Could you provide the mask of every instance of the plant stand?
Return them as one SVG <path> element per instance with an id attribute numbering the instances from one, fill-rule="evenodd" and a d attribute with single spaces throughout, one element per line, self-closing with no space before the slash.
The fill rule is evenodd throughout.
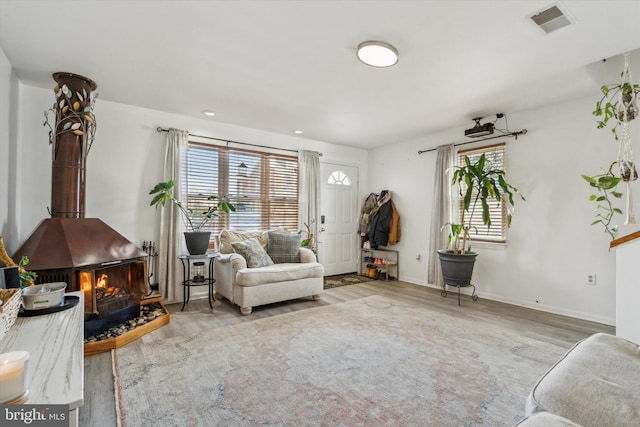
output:
<path id="1" fill-rule="evenodd" d="M 458 305 L 460 305 L 460 288 L 470 286 L 473 288 L 472 297 L 472 301 L 477 301 L 478 297 L 475 292 L 476 288 L 471 282 L 473 269 L 477 253 L 455 254 L 451 251 L 445 250 L 438 250 L 439 259 L 444 283 L 441 293 L 442 297 L 447 297 L 447 286 L 454 286 L 458 288 Z"/>
<path id="2" fill-rule="evenodd" d="M 441 292 L 441 296 L 443 297 L 447 297 L 448 293 L 446 287 L 447 286 L 454 286 L 458 288 L 457 296 L 458 298 L 458 304 L 460 307 L 460 288 L 463 287 L 471 286 L 473 289 L 472 293 L 471 298 L 474 302 L 478 300 L 478 295 L 475 294 L 476 290 L 475 285 L 469 283 L 468 285 L 463 285 L 449 284 L 445 283 Z"/>

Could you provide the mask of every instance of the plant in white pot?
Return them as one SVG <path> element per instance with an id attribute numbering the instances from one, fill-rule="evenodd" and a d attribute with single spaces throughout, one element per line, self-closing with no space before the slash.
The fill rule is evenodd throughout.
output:
<path id="1" fill-rule="evenodd" d="M 474 162 L 466 155 L 464 166 L 456 166 L 451 183 L 458 186 L 459 195 L 463 202 L 461 216 L 461 223 L 449 223 L 444 226 L 449 228 L 449 234 L 448 243 L 452 249 L 438 250 L 439 257 L 445 285 L 462 287 L 471 285 L 471 276 L 477 254 L 470 251 L 467 245 L 472 228 L 477 234 L 477 228 L 471 223 L 478 208 L 482 211 L 482 223 L 488 227 L 492 226 L 490 203 L 507 203 L 510 207 L 514 206 L 514 194 L 519 195 L 521 199 L 525 200 L 518 190 L 506 181 L 504 170 L 494 167 L 487 160 L 484 153 Z M 512 215 L 509 211 L 506 218 L 507 226 L 511 224 Z M 473 300 L 478 299 L 474 291 Z M 442 295 L 447 295 L 444 290 Z"/>
<path id="2" fill-rule="evenodd" d="M 178 208 L 182 214 L 185 225 L 188 231 L 184 232 L 187 249 L 191 255 L 197 255 L 206 253 L 209 243 L 211 232 L 201 230 L 207 223 L 215 217 L 235 211 L 235 206 L 229 202 L 226 198 L 213 195 L 207 196 L 203 196 L 201 204 L 197 206 L 188 208 L 184 206 L 182 202 L 173 197 L 174 180 L 165 182 L 161 182 L 157 184 L 150 190 L 149 194 L 154 196 L 149 206 L 164 206 L 166 202 L 170 202 Z"/>

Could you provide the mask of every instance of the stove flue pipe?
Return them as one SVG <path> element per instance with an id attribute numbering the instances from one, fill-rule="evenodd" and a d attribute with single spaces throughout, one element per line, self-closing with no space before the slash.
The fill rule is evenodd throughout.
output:
<path id="1" fill-rule="evenodd" d="M 85 77 L 76 74 L 64 72 L 57 72 L 52 75 L 57 84 L 54 90 L 56 97 L 56 101 L 52 109 L 55 113 L 55 125 L 51 126 L 50 141 L 52 145 L 52 169 L 51 208 L 50 213 L 52 218 L 85 218 L 85 195 L 86 159 L 92 142 L 96 124 L 93 109 L 94 92 L 97 87 L 96 83 Z"/>

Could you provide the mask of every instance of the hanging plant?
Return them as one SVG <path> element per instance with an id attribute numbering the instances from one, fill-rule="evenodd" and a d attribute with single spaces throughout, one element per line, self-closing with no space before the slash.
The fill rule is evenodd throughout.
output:
<path id="1" fill-rule="evenodd" d="M 640 92 L 640 86 L 629 82 L 625 82 L 620 84 L 605 85 L 601 87 L 602 97 L 596 104 L 595 110 L 591 113 L 597 117 L 602 117 L 597 122 L 597 129 L 607 128 L 610 119 L 614 119 L 615 123 L 611 130 L 614 136 L 615 140 L 619 139 L 617 130 L 619 125 L 632 120 L 636 118 L 638 114 L 637 97 Z M 624 71 L 621 75 L 624 79 Z"/>
<path id="2" fill-rule="evenodd" d="M 618 184 L 621 182 L 622 178 L 614 175 L 613 168 L 618 162 L 613 162 L 606 173 L 593 176 L 581 175 L 597 192 L 589 196 L 589 200 L 596 203 L 596 214 L 594 220 L 591 225 L 602 225 L 606 233 L 610 235 L 611 239 L 614 240 L 618 233 L 618 225 L 612 226 L 613 218 L 615 214 L 623 214 L 622 210 L 614 206 L 614 200 L 623 198 L 623 193 L 615 191 Z"/>
<path id="3" fill-rule="evenodd" d="M 601 129 L 606 127 L 611 119 L 615 122 L 611 130 L 616 141 L 619 141 L 617 160 L 613 162 L 606 173 L 592 177 L 581 175 L 592 187 L 597 189 L 599 194 L 592 194 L 589 199 L 597 203 L 596 212 L 596 217 L 592 225 L 602 224 L 613 241 L 618 233 L 618 227 L 611 225 L 613 217 L 616 213 L 623 213 L 620 209 L 613 206 L 612 199 L 624 197 L 622 193 L 615 190 L 617 185 L 622 181 L 626 183 L 627 187 L 626 209 L 625 224 L 634 224 L 635 222 L 630 182 L 639 178 L 636 170 L 629 128 L 629 122 L 638 116 L 638 109 L 637 98 L 640 91 L 640 87 L 633 83 L 629 62 L 629 53 L 624 53 L 625 64 L 621 76 L 620 84 L 601 86 L 602 98 L 596 102 L 596 107 L 592 114 L 599 118 L 597 127 Z M 617 165 L 617 175 L 613 169 L 613 165 Z M 618 131 L 619 127 L 621 130 L 619 138 Z"/>

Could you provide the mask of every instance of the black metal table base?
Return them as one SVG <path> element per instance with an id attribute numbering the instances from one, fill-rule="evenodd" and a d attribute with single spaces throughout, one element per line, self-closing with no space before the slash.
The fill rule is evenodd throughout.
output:
<path id="1" fill-rule="evenodd" d="M 458 305 L 462 305 L 460 303 L 460 288 L 462 287 L 466 287 L 471 286 L 473 289 L 472 293 L 471 298 L 474 302 L 478 300 L 478 295 L 476 295 L 476 289 L 474 285 L 473 284 L 463 285 L 457 285 L 449 284 L 445 283 L 441 292 L 441 296 L 443 297 L 447 297 L 448 293 L 447 292 L 446 286 L 453 286 L 458 288 L 457 296 L 458 300 Z"/>
<path id="2" fill-rule="evenodd" d="M 183 304 L 181 310 L 182 312 L 190 299 L 190 288 L 194 286 L 203 286 L 208 285 L 208 301 L 211 309 L 213 309 L 213 305 L 212 301 L 215 302 L 214 287 L 215 282 L 213 266 L 214 256 L 208 254 L 203 256 L 181 256 L 179 257 L 182 263 L 183 271 Z M 208 259 L 209 263 L 208 269 L 209 275 L 202 280 L 197 281 L 190 278 L 191 276 L 191 265 L 190 261 L 194 259 Z"/>

